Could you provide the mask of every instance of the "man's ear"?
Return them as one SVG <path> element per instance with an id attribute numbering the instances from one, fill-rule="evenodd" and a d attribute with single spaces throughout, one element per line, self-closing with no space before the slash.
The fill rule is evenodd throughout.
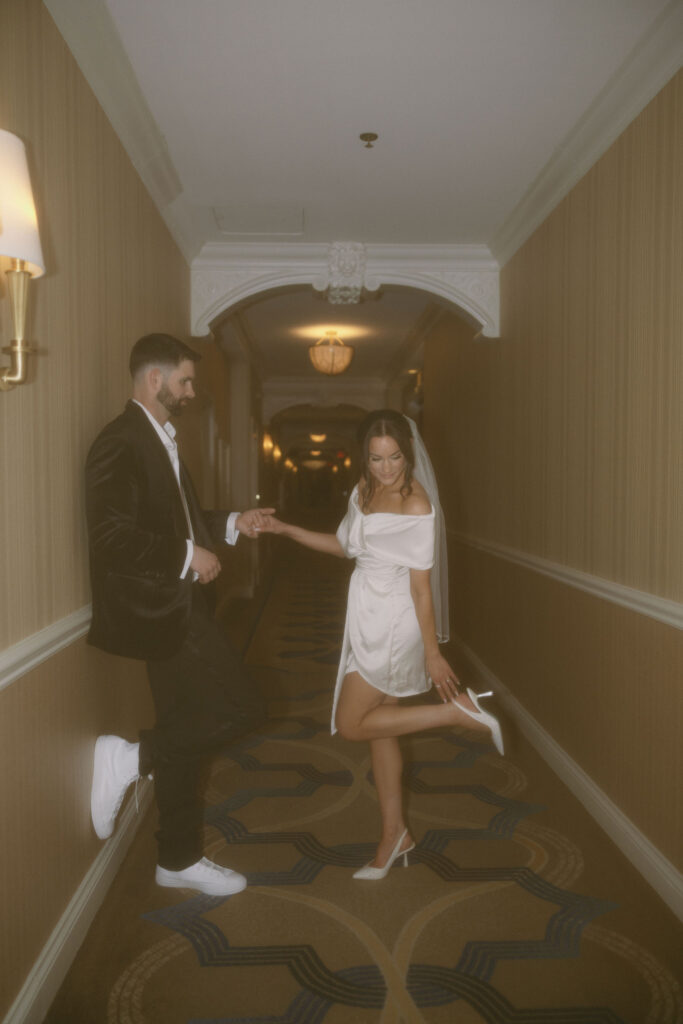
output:
<path id="1" fill-rule="evenodd" d="M 147 385 L 152 394 L 156 395 L 158 392 L 163 382 L 163 373 L 159 367 L 150 367 L 147 372 Z"/>

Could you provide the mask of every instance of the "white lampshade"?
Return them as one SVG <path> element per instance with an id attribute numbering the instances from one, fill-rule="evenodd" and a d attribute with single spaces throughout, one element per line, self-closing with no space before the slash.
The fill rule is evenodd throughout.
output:
<path id="1" fill-rule="evenodd" d="M 26 270 L 34 277 L 43 276 L 45 268 L 38 230 L 37 217 L 30 182 L 24 144 L 17 136 L 5 130 L 0 130 L 0 256 L 24 260 Z"/>

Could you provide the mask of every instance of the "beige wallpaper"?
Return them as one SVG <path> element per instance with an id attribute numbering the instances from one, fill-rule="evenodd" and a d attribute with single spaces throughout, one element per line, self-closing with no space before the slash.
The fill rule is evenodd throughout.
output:
<path id="1" fill-rule="evenodd" d="M 31 367 L 29 385 L 0 395 L 0 515 L 3 570 L 0 580 L 0 651 L 90 602 L 81 472 L 87 448 L 101 426 L 120 410 L 128 393 L 127 354 L 134 339 L 153 329 L 186 335 L 189 322 L 189 271 L 40 0 L 4 0 L 0 5 L 0 126 L 21 136 L 27 145 L 48 273 L 32 286 L 29 336 L 41 350 Z M 100 847 L 89 824 L 88 802 L 93 744 L 98 731 L 118 731 L 133 740 L 138 726 L 149 722 L 150 713 L 142 665 L 98 654 L 81 640 L 0 692 L 0 799 L 5 823 L 0 866 L 0 1019 L 5 1013 Z M 9 336 L 9 314 L 2 284 L 0 331 L 5 345 Z"/>
<path id="2" fill-rule="evenodd" d="M 682 71 L 565 199 L 502 272 L 502 339 L 449 348 L 450 374 L 462 383 L 460 400 L 448 416 L 458 446 L 454 469 L 458 476 L 457 528 L 635 588 L 679 601 L 683 600 L 683 291 L 683 81 Z M 437 331 L 438 337 L 449 338 L 454 329 L 445 321 Z"/>
<path id="3" fill-rule="evenodd" d="M 427 342 L 425 361 L 425 432 L 437 463 L 450 530 L 454 629 L 548 731 L 653 842 L 680 866 L 683 853 L 680 801 L 683 653 L 683 633 L 455 541 L 458 534 L 469 535 L 678 602 L 683 601 L 683 131 L 683 71 L 662 91 L 542 225 L 502 271 L 502 338 L 472 342 L 473 329 L 453 314 L 445 314 Z"/>
<path id="4" fill-rule="evenodd" d="M 90 600 L 84 555 L 81 474 L 86 449 L 99 428 L 120 409 L 128 392 L 126 355 L 135 338 L 152 329 L 186 334 L 188 327 L 189 278 L 187 268 L 111 128 L 39 0 L 11 0 L 0 6 L 0 126 L 21 136 L 27 145 L 47 269 L 45 277 L 33 283 L 29 335 L 42 352 L 31 364 L 31 385 L 0 395 L 0 521 L 3 525 L 3 573 L 0 582 L 0 649 L 58 619 Z M 3 339 L 10 329 L 7 302 L 1 304 Z"/>

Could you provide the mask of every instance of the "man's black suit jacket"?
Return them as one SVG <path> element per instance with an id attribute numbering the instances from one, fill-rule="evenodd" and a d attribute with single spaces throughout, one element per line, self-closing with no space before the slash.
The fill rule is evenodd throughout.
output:
<path id="1" fill-rule="evenodd" d="M 168 657 L 178 651 L 187 633 L 192 602 L 192 572 L 182 581 L 180 577 L 187 553 L 188 528 L 175 474 L 166 449 L 146 415 L 137 404 L 129 400 L 123 413 L 104 428 L 90 448 L 86 463 L 86 509 L 89 537 L 93 613 L 88 642 L 111 653 L 146 660 Z M 181 463 L 181 476 L 197 545 L 208 548 L 225 539 L 228 512 L 203 512 L 191 482 Z"/>

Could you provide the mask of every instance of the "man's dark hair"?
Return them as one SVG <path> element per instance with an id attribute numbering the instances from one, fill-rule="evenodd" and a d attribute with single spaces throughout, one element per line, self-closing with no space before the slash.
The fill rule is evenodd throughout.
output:
<path id="1" fill-rule="evenodd" d="M 153 333 L 142 337 L 136 342 L 131 351 L 129 363 L 131 377 L 135 378 L 141 369 L 148 366 L 157 366 L 176 367 L 186 359 L 196 363 L 201 359 L 201 355 L 190 348 L 183 342 L 176 338 L 167 334 Z"/>

